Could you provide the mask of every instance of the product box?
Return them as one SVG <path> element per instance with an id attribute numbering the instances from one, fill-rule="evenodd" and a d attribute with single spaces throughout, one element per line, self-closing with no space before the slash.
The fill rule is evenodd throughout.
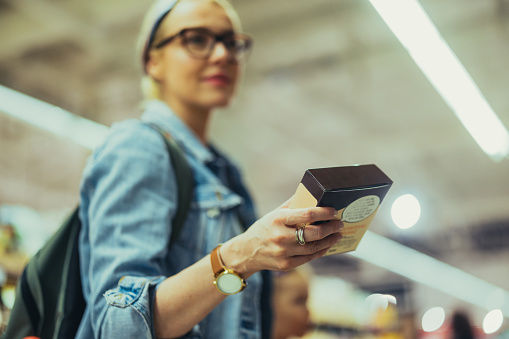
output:
<path id="1" fill-rule="evenodd" d="M 317 206 L 326 207 L 332 207 L 339 211 L 337 218 L 343 221 L 344 227 L 341 231 L 343 236 L 325 255 L 354 251 L 357 247 L 377 212 L 381 203 L 392 184 L 392 180 L 374 164 L 364 165 L 311 169 L 306 171 L 291 202 L 290 208 L 304 208 Z"/>

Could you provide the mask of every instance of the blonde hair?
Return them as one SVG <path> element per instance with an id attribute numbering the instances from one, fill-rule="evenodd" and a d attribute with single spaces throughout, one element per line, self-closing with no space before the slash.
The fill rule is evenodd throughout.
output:
<path id="1" fill-rule="evenodd" d="M 178 3 L 187 0 L 159 0 L 152 5 L 147 12 L 144 18 L 137 45 L 137 54 L 141 59 L 142 70 L 143 74 L 141 80 L 141 88 L 142 94 L 145 100 L 162 99 L 162 92 L 159 82 L 149 75 L 146 71 L 147 54 L 152 50 L 152 43 L 153 37 L 158 35 L 159 29 L 168 16 L 167 15 Z M 240 18 L 230 2 L 227 0 L 200 0 L 205 1 L 214 2 L 221 6 L 230 20 L 235 32 L 242 32 L 242 28 Z"/>

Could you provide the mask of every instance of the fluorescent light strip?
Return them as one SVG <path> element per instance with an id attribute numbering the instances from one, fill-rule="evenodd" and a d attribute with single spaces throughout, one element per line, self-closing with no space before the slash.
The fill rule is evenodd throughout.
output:
<path id="1" fill-rule="evenodd" d="M 420 4 L 417 0 L 369 0 L 382 18 L 409 53 L 418 66 L 447 104 L 453 111 L 483 151 L 493 159 L 499 161 L 509 156 L 509 132 L 498 117 L 464 67 L 442 37 Z"/>
<path id="2" fill-rule="evenodd" d="M 452 266 L 372 232 L 367 231 L 356 251 L 350 253 L 350 255 L 363 260 L 430 287 L 464 301 L 477 306 L 483 309 L 487 309 L 487 298 L 495 291 L 501 293 L 504 303 L 501 309 L 505 316 L 509 318 L 509 292 L 481 279 Z"/>
<path id="3" fill-rule="evenodd" d="M 86 148 L 92 150 L 96 148 L 104 139 L 108 131 L 108 127 L 80 117 L 66 111 L 60 108 L 21 93 L 0 85 L 0 111 L 62 137 L 69 139 Z"/>

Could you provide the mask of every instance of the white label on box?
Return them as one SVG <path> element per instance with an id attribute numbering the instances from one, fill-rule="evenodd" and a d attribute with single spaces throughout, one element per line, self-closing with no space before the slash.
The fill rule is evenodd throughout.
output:
<path id="1" fill-rule="evenodd" d="M 363 220 L 371 215 L 376 209 L 380 203 L 380 198 L 375 195 L 370 195 L 358 199 L 346 207 L 342 215 L 341 220 L 346 222 L 353 223 Z"/>

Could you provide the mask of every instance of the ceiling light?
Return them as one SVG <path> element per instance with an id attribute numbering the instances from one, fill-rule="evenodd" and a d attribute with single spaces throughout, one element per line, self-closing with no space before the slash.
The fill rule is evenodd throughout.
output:
<path id="1" fill-rule="evenodd" d="M 466 70 L 440 34 L 417 0 L 369 0 L 376 10 L 408 52 L 424 74 L 481 148 L 487 154 L 494 160 L 501 160 L 509 155 L 509 133 Z"/>
<path id="2" fill-rule="evenodd" d="M 95 149 L 104 139 L 108 131 L 107 127 L 92 121 L 79 117 L 60 108 L 0 85 L 0 112 L 8 114 L 40 128 L 60 136 L 71 140 L 82 146 L 91 150 Z"/>
<path id="3" fill-rule="evenodd" d="M 504 290 L 503 290 L 499 288 L 499 289 L 492 291 L 486 298 L 486 308 L 487 310 L 500 308 L 506 301 L 505 299 L 506 295 L 504 294 Z"/>

